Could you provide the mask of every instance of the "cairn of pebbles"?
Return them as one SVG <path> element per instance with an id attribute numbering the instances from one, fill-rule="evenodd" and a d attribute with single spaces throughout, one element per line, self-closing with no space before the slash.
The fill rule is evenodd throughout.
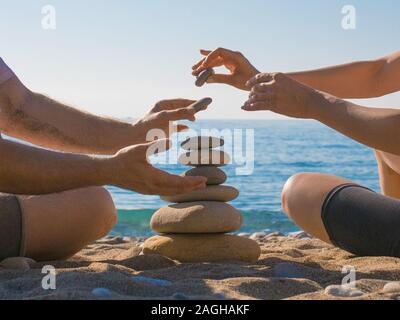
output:
<path id="1" fill-rule="evenodd" d="M 196 190 L 185 194 L 160 197 L 165 201 L 173 203 L 156 211 L 152 217 L 150 224 L 152 229 L 161 235 L 153 236 L 144 242 L 143 249 L 143 254 L 159 254 L 181 262 L 214 262 L 233 261 L 256 262 L 260 254 L 260 247 L 256 241 L 228 233 L 239 230 L 243 221 L 241 213 L 227 202 L 234 200 L 239 194 L 238 190 L 233 187 L 223 184 L 227 178 L 225 172 L 219 168 L 229 163 L 230 159 L 229 155 L 223 151 L 214 149 L 223 146 L 224 142 L 222 139 L 213 137 L 193 137 L 184 141 L 181 146 L 188 152 L 181 155 L 178 160 L 182 164 L 194 167 L 182 174 L 186 176 L 203 176 L 207 178 L 207 188 L 200 190 Z"/>

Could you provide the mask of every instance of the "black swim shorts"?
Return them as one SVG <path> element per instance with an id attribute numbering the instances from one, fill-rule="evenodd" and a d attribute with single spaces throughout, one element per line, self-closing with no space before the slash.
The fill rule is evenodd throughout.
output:
<path id="1" fill-rule="evenodd" d="M 326 198 L 322 207 L 322 220 L 332 243 L 338 247 L 359 256 L 383 256 L 400 257 L 400 200 L 384 196 L 364 187 L 353 184 L 344 184 L 336 187 L 330 192 Z"/>
<path id="2" fill-rule="evenodd" d="M 18 199 L 15 195 L 12 195 L 0 193 L 0 260 L 10 257 L 22 256 L 24 255 L 23 240 L 23 227 L 22 214 Z"/>

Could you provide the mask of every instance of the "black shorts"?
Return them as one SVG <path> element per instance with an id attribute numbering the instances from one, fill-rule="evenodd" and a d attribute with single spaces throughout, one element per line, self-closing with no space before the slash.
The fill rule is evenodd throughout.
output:
<path id="1" fill-rule="evenodd" d="M 24 244 L 23 221 L 22 213 L 19 202 L 16 196 L 7 194 L 0 193 L 0 260 L 10 257 L 23 256 L 24 254 Z"/>
<path id="2" fill-rule="evenodd" d="M 383 256 L 400 257 L 400 200 L 381 195 L 367 188 L 353 184 L 344 184 L 336 187 L 329 193 L 324 202 L 322 209 L 322 220 L 332 243 L 338 247 L 357 255 L 364 256 Z"/>

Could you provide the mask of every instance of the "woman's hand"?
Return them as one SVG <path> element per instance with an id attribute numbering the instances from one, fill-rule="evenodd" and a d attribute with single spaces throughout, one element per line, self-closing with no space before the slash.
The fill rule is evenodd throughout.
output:
<path id="1" fill-rule="evenodd" d="M 213 51 L 205 50 L 200 50 L 200 54 L 206 56 L 192 67 L 192 74 L 197 77 L 202 71 L 208 68 L 212 68 L 221 66 L 225 66 L 229 70 L 230 74 L 214 74 L 208 78 L 207 83 L 223 83 L 228 84 L 243 90 L 250 90 L 245 85 L 248 80 L 260 72 L 239 52 L 221 48 L 219 48 Z"/>
<path id="2" fill-rule="evenodd" d="M 175 132 L 187 131 L 188 127 L 184 125 L 174 125 L 173 122 L 180 120 L 184 120 L 195 121 L 196 110 L 188 107 L 195 102 L 195 100 L 181 99 L 174 99 L 172 100 L 164 100 L 157 102 L 153 108 L 141 119 L 133 125 L 135 138 L 137 136 L 137 143 L 142 143 L 147 142 L 146 136 L 149 131 L 153 129 L 157 129 L 162 130 L 165 134 L 166 139 Z"/>
<path id="3" fill-rule="evenodd" d="M 203 177 L 183 177 L 170 174 L 156 168 L 149 163 L 148 159 L 152 154 L 163 152 L 170 148 L 170 140 L 164 139 L 144 144 L 130 146 L 123 149 L 118 152 L 111 158 L 104 159 L 108 164 L 109 179 L 112 181 L 112 184 L 122 188 L 131 190 L 142 194 L 153 195 L 173 195 L 186 193 L 196 189 L 200 189 L 205 187 L 207 178 Z"/>
<path id="4" fill-rule="evenodd" d="M 252 111 L 267 110 L 294 118 L 313 118 L 317 108 L 322 107 L 324 102 L 326 102 L 326 94 L 304 85 L 281 73 L 260 73 L 247 82 L 247 86 L 251 91 L 248 99 L 245 103 L 242 109 L 248 111 Z"/>

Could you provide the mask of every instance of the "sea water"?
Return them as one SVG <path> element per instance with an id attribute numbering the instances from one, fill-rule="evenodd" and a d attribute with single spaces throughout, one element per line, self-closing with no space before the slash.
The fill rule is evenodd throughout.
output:
<path id="1" fill-rule="evenodd" d="M 236 165 L 230 165 L 223 167 L 228 176 L 227 184 L 234 186 L 240 191 L 239 197 L 230 203 L 241 211 L 244 217 L 244 224 L 239 232 L 278 231 L 286 233 L 300 230 L 286 216 L 282 211 L 280 194 L 284 184 L 291 175 L 301 172 L 317 172 L 333 174 L 350 179 L 355 182 L 379 191 L 378 175 L 374 155 L 371 149 L 357 143 L 327 127 L 313 121 L 273 120 L 238 120 L 232 121 L 210 120 L 202 120 L 190 125 L 195 129 L 254 129 L 254 172 L 249 175 L 236 175 Z M 150 218 L 154 211 L 167 204 L 155 196 L 146 196 L 113 187 L 108 187 L 112 195 L 118 210 L 119 221 L 111 233 L 116 235 L 139 236 L 148 236 L 153 234 L 149 227 Z M 156 167 L 178 175 L 188 168 L 178 164 L 163 164 Z"/>

